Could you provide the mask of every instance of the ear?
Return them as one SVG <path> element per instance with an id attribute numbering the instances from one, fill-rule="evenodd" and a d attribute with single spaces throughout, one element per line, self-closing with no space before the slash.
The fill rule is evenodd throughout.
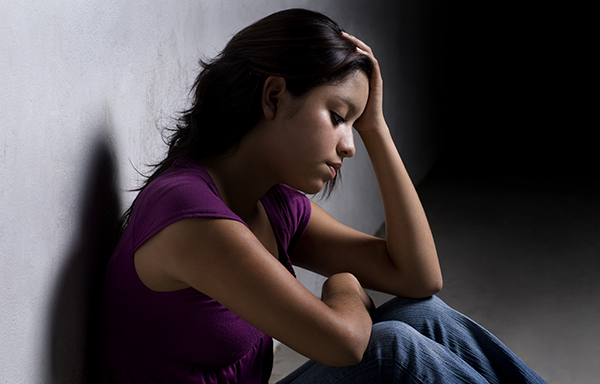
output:
<path id="1" fill-rule="evenodd" d="M 281 106 L 281 103 L 287 91 L 286 85 L 286 81 L 283 77 L 277 76 L 269 76 L 264 83 L 261 104 L 262 102 L 263 115 L 269 120 L 274 119 Z"/>

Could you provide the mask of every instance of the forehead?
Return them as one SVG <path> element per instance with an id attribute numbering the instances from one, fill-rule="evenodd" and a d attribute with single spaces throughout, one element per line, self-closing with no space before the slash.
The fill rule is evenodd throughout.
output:
<path id="1" fill-rule="evenodd" d="M 351 73 L 343 79 L 333 83 L 320 86 L 315 89 L 314 93 L 327 98 L 345 103 L 357 111 L 362 112 L 367 103 L 369 92 L 369 82 L 367 76 L 361 71 L 356 71 Z"/>

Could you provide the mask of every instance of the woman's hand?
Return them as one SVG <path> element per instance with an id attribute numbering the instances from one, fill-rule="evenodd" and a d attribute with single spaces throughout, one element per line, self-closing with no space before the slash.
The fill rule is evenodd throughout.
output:
<path id="1" fill-rule="evenodd" d="M 345 32 L 342 32 L 343 36 L 355 44 L 358 52 L 369 57 L 373 64 L 373 68 L 369 82 L 369 98 L 365 109 L 362 115 L 354 124 L 354 128 L 361 134 L 365 132 L 374 131 L 381 129 L 387 129 L 387 127 L 383 113 L 383 82 L 380 69 L 378 62 L 373 53 L 371 48 L 359 39 Z"/>

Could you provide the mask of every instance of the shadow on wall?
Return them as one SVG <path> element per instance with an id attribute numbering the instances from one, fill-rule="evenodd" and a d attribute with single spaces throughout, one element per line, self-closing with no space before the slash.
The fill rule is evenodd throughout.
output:
<path id="1" fill-rule="evenodd" d="M 101 290 L 106 265 L 116 243 L 120 210 L 116 186 L 116 173 L 113 155 L 107 142 L 101 139 L 92 152 L 78 226 L 79 231 L 74 239 L 71 252 L 67 257 L 65 266 L 58 279 L 51 308 L 51 319 L 49 332 L 50 364 L 51 383 L 97 383 L 98 372 L 95 366 L 97 346 L 97 328 L 99 319 Z"/>

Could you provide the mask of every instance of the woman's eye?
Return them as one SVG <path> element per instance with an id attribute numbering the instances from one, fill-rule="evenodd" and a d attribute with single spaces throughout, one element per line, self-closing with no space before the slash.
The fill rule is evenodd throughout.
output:
<path id="1" fill-rule="evenodd" d="M 346 121 L 345 119 L 336 113 L 332 111 L 331 114 L 331 118 L 334 125 L 339 125 L 345 123 Z"/>

